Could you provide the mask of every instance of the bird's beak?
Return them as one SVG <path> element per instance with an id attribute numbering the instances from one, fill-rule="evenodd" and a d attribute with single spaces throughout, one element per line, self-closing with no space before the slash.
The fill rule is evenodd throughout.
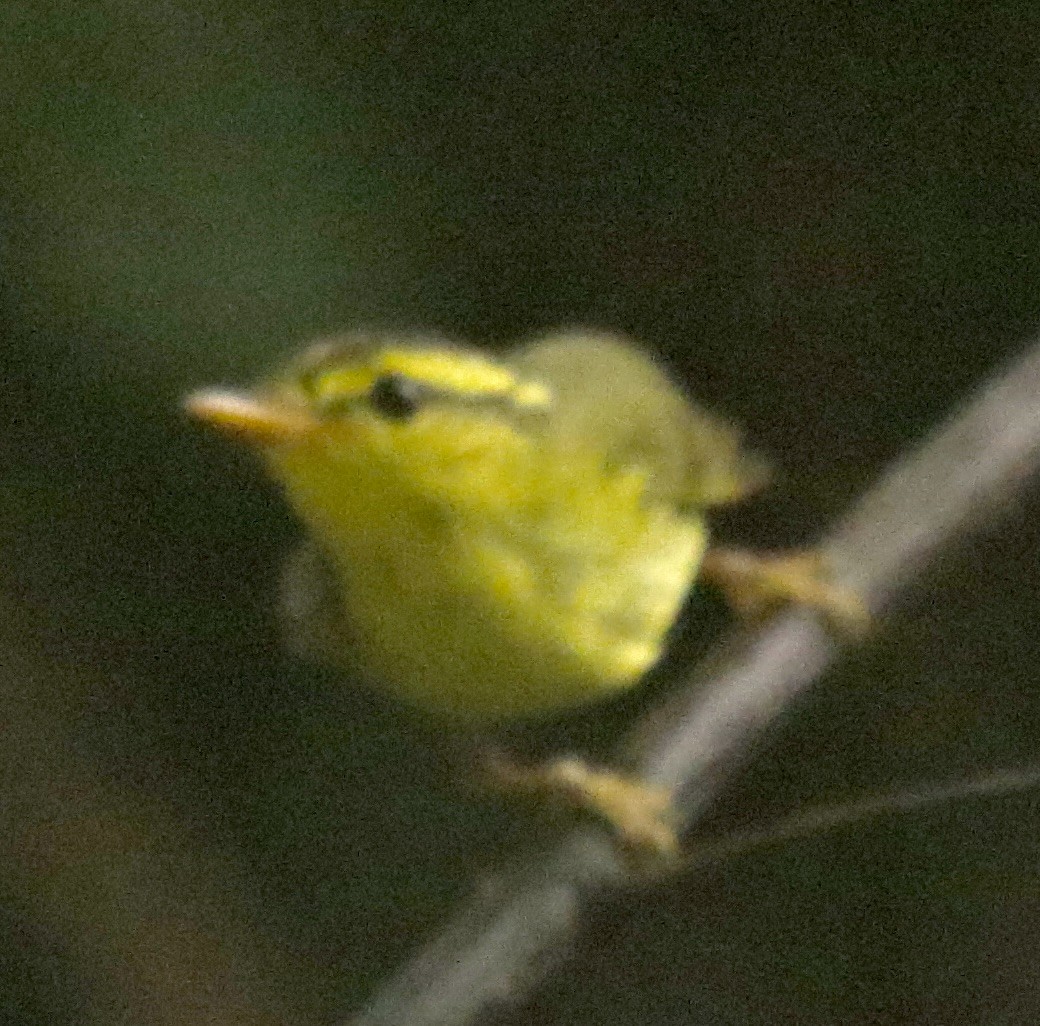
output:
<path id="1" fill-rule="evenodd" d="M 270 399 L 258 398 L 249 394 L 216 388 L 200 390 L 188 395 L 184 401 L 184 409 L 191 416 L 215 428 L 231 438 L 256 446 L 270 445 L 301 440 L 318 426 L 316 419 L 306 411 Z"/>

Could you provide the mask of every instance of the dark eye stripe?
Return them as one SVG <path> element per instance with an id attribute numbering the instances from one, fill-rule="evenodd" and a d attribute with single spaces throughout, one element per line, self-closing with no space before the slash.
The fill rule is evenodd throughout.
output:
<path id="1" fill-rule="evenodd" d="M 300 372 L 297 378 L 298 385 L 305 395 L 310 398 L 317 398 L 319 391 L 319 382 L 323 372 L 322 368 L 318 366 L 309 367 Z"/>
<path id="2" fill-rule="evenodd" d="M 392 420 L 407 420 L 415 414 L 429 395 L 429 391 L 419 382 L 400 374 L 391 373 L 376 377 L 369 393 L 369 402 L 374 410 L 381 415 Z"/>
<path id="3" fill-rule="evenodd" d="M 436 386 L 414 376 L 394 371 L 389 371 L 375 376 L 366 388 L 357 380 L 357 389 L 339 391 L 333 388 L 328 370 L 320 366 L 304 369 L 297 379 L 300 389 L 314 404 L 320 416 L 332 419 L 348 415 L 362 405 L 380 417 L 392 422 L 406 422 L 430 404 L 441 404 L 459 409 L 481 410 L 508 415 L 525 412 L 525 406 L 513 395 L 495 391 L 460 392 Z"/>

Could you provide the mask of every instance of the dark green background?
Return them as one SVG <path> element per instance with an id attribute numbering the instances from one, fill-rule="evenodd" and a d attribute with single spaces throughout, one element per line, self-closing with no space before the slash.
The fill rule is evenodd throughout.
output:
<path id="1" fill-rule="evenodd" d="M 497 345 L 558 325 L 589 324 L 628 331 L 662 354 L 695 394 L 738 419 L 782 470 L 772 496 L 720 525 L 728 537 L 767 546 L 809 542 L 880 470 L 1030 339 L 1040 315 L 1040 12 L 1027 4 L 731 4 L 714 6 L 357 4 L 283 0 L 51 4 L 25 1 L 0 6 L 0 361 L 0 571 L 9 646 L 53 684 L 41 695 L 25 675 L 4 681 L 8 702 L 53 705 L 68 759 L 87 758 L 112 801 L 160 809 L 180 833 L 162 857 L 191 878 L 195 847 L 220 861 L 249 937 L 276 953 L 255 993 L 298 1023 L 328 1023 L 349 1012 L 525 832 L 509 815 L 450 792 L 417 726 L 278 654 L 273 579 L 296 528 L 252 461 L 183 422 L 178 398 L 193 385 L 250 378 L 313 333 L 362 324 L 431 328 Z M 598 909 L 579 951 L 530 1007 L 504 1023 L 1032 1023 L 1040 1012 L 1040 848 L 1035 797 L 959 807 L 805 843 Z M 748 822 L 811 800 L 1038 758 L 1037 504 L 1019 503 L 998 529 L 947 561 L 881 635 L 798 709 L 721 809 L 719 825 Z M 98 984 L 113 966 L 80 953 L 84 924 L 68 925 L 33 882 L 49 871 L 9 843 L 3 850 L 0 1021 L 20 1024 L 114 1021 Z M 5 791 L 7 830 L 39 829 L 61 805 L 41 768 L 27 812 Z M 4 766 L 21 773 L 47 746 L 10 729 Z M 127 1001 L 126 1022 L 179 1022 L 174 1009 Z"/>

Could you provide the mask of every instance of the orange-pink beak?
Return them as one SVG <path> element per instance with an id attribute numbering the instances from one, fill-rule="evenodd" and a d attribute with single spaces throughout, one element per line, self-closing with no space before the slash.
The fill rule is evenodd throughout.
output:
<path id="1" fill-rule="evenodd" d="M 184 399 L 184 408 L 189 415 L 213 427 L 230 437 L 257 446 L 271 445 L 298 440 L 318 427 L 316 420 L 304 410 L 281 404 L 272 399 L 259 399 L 251 395 L 218 388 L 198 390 Z"/>

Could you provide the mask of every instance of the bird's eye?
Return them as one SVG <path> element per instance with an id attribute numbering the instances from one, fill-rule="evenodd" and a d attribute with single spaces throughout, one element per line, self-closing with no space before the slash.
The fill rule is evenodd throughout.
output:
<path id="1" fill-rule="evenodd" d="M 416 413 L 421 404 L 423 389 L 420 383 L 403 375 L 391 373 L 377 377 L 373 383 L 369 395 L 369 402 L 375 411 L 388 419 L 400 421 L 408 419 Z"/>

